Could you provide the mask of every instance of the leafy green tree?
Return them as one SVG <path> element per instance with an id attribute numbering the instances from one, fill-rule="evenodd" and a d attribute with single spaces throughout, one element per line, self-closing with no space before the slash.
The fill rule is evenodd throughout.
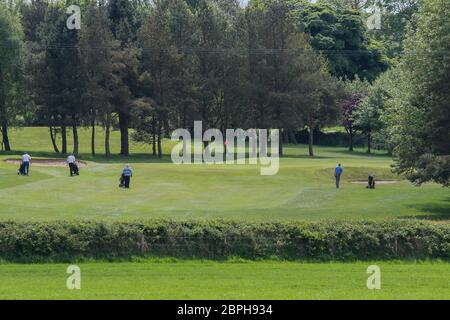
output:
<path id="1" fill-rule="evenodd" d="M 361 11 L 363 17 L 367 18 L 374 13 L 369 10 L 375 6 L 380 9 L 381 17 L 381 29 L 369 30 L 367 33 L 374 42 L 383 44 L 378 48 L 391 59 L 398 59 L 403 51 L 403 43 L 406 36 L 407 26 L 414 23 L 414 15 L 419 11 L 420 5 L 422 0 L 319 0 L 320 3 L 329 4 L 332 8 L 341 9 L 349 9 Z M 394 63 L 391 60 L 390 64 Z"/>
<path id="2" fill-rule="evenodd" d="M 387 56 L 391 59 L 399 59 L 404 49 L 404 43 L 407 33 L 408 26 L 414 27 L 415 20 L 414 16 L 419 11 L 421 0 L 383 0 L 381 3 L 377 1 L 382 9 L 382 21 L 381 28 L 378 30 L 374 30 L 370 31 L 371 37 L 380 43 L 382 43 Z"/>
<path id="3" fill-rule="evenodd" d="M 0 93 L 0 120 L 2 140 L 2 147 L 7 151 L 11 151 L 11 146 L 8 134 L 8 129 L 10 124 L 14 119 L 17 114 L 20 107 L 20 94 L 21 78 L 20 80 L 23 45 L 23 34 L 18 15 L 13 12 L 2 2 L 0 2 Z"/>
<path id="4" fill-rule="evenodd" d="M 446 186 L 450 186 L 450 86 L 450 62 L 449 58 L 450 46 L 450 19 L 448 13 L 450 9 L 450 2 L 443 0 L 424 0 L 423 5 L 417 17 L 417 28 L 415 32 L 410 32 L 405 42 L 405 54 L 398 68 L 393 69 L 395 80 L 392 91 L 392 97 L 388 103 L 384 117 L 390 130 L 390 137 L 394 147 L 394 153 L 397 157 L 396 168 L 398 172 L 406 174 L 409 179 L 415 183 L 419 184 L 429 181 L 434 181 Z"/>
<path id="5" fill-rule="evenodd" d="M 204 128 L 223 127 L 227 125 L 229 112 L 229 108 L 233 92 L 226 89 L 231 87 L 235 81 L 228 77 L 233 76 L 234 66 L 239 64 L 239 59 L 233 60 L 233 55 L 231 51 L 236 43 L 229 43 L 230 30 L 232 27 L 232 21 L 221 8 L 210 1 L 204 0 L 200 0 L 195 10 L 195 16 L 194 20 L 195 26 L 194 38 L 196 63 L 195 84 L 199 93 L 196 97 L 196 101 L 199 117 L 204 122 Z"/>
<path id="6" fill-rule="evenodd" d="M 119 49 L 119 44 L 114 39 L 109 26 L 109 21 L 105 6 L 91 2 L 84 17 L 80 38 L 80 48 L 82 75 L 84 83 L 84 90 L 82 98 L 83 106 L 83 119 L 85 123 L 91 127 L 91 154 L 95 156 L 95 132 L 97 124 L 100 123 L 104 125 L 106 131 L 104 144 L 106 157 L 110 157 L 110 131 L 112 124 L 112 116 L 113 112 L 112 101 L 115 91 L 121 84 L 120 79 L 113 73 L 116 61 L 114 53 Z"/>
<path id="7" fill-rule="evenodd" d="M 132 105 L 136 98 L 136 92 L 139 74 L 139 65 L 138 61 L 140 53 L 135 44 L 137 33 L 141 23 L 140 19 L 139 10 L 143 8 L 140 1 L 136 0 L 111 0 L 107 2 L 111 29 L 114 38 L 120 42 L 120 52 L 117 52 L 116 58 L 122 58 L 122 65 L 116 65 L 120 68 L 116 70 L 116 75 L 121 79 L 122 83 L 113 100 L 115 109 L 119 120 L 119 127 L 121 135 L 121 144 L 120 155 L 129 156 L 129 128 L 131 124 Z"/>
<path id="8" fill-rule="evenodd" d="M 339 82 L 329 74 L 329 70 L 324 67 L 324 63 L 321 57 L 311 55 L 306 62 L 309 66 L 304 75 L 305 78 L 304 83 L 301 87 L 303 91 L 302 101 L 307 103 L 302 111 L 302 115 L 305 124 L 309 132 L 309 156 L 313 158 L 314 154 L 313 148 L 314 142 L 314 132 L 320 128 L 337 122 L 340 114 L 340 110 L 338 102 L 343 96 L 342 88 Z"/>
<path id="9" fill-rule="evenodd" d="M 355 119 L 356 113 L 361 105 L 364 99 L 368 94 L 368 92 L 370 85 L 367 80 L 361 80 L 357 77 L 354 81 L 344 81 L 345 98 L 340 102 L 341 112 L 342 119 L 341 120 L 343 125 L 349 136 L 349 151 L 353 151 L 354 147 L 354 134 L 358 131 L 358 127 L 355 124 Z"/>
<path id="10" fill-rule="evenodd" d="M 247 28 L 248 32 L 247 39 L 248 63 L 249 69 L 247 73 L 248 77 L 248 100 L 250 104 L 250 125 L 258 128 L 279 129 L 281 133 L 291 127 L 300 126 L 302 105 L 298 94 L 290 96 L 289 92 L 294 89 L 294 80 L 299 76 L 297 68 L 302 65 L 300 59 L 303 49 L 306 44 L 305 39 L 290 19 L 288 3 L 280 1 L 268 1 L 251 2 L 246 11 Z M 283 156 L 283 144 L 280 143 L 279 155 Z"/>
<path id="11" fill-rule="evenodd" d="M 354 79 L 356 74 L 362 79 L 366 79 L 372 81 L 389 67 L 389 61 L 383 52 L 382 44 L 371 39 L 367 34 L 365 20 L 362 12 L 355 10 L 337 8 L 333 8 L 325 4 L 306 3 L 301 0 L 292 0 L 291 3 L 293 15 L 306 33 L 310 35 L 313 48 L 322 53 L 328 58 L 330 65 L 330 70 L 333 75 L 340 78 Z"/>
<path id="12" fill-rule="evenodd" d="M 368 6 L 374 2 L 374 0 L 319 0 L 319 2 L 322 2 L 330 5 L 335 8 L 343 9 L 347 9 L 360 10 L 367 8 Z"/>
<path id="13" fill-rule="evenodd" d="M 62 133 L 63 147 L 65 153 L 67 148 L 66 137 L 66 130 L 64 124 L 60 130 L 56 127 L 61 125 L 61 121 L 55 107 L 51 107 L 49 101 L 45 98 L 50 91 L 51 84 L 45 82 L 46 78 L 50 73 L 50 69 L 46 69 L 45 63 L 45 49 L 41 38 L 43 25 L 45 21 L 49 21 L 50 10 L 48 2 L 40 0 L 35 0 L 28 2 L 22 2 L 21 7 L 22 23 L 24 30 L 27 52 L 25 67 L 26 77 L 26 84 L 32 94 L 33 116 L 29 123 L 48 126 L 53 148 L 56 153 L 60 152 L 57 142 L 57 137 L 58 133 Z"/>
<path id="14" fill-rule="evenodd" d="M 354 113 L 354 126 L 358 128 L 362 133 L 366 135 L 367 141 L 367 152 L 371 154 L 372 148 L 373 135 L 379 131 L 383 128 L 383 123 L 381 120 L 381 115 L 383 111 L 381 107 L 378 103 L 377 96 L 370 95 L 365 99 L 364 99 L 358 108 Z"/>
<path id="15" fill-rule="evenodd" d="M 248 74 L 249 92 L 249 99 L 254 119 L 254 125 L 261 128 L 277 128 L 283 133 L 307 126 L 310 130 L 310 156 L 314 156 L 313 147 L 313 131 L 326 123 L 336 121 L 339 111 L 336 99 L 338 95 L 338 87 L 336 81 L 329 74 L 324 57 L 318 56 L 308 43 L 306 35 L 299 28 L 291 14 L 291 9 L 288 3 L 281 1 L 261 1 L 249 4 L 246 15 L 248 23 L 248 48 L 249 70 Z M 280 156 L 284 153 L 280 142 Z"/>
<path id="16" fill-rule="evenodd" d="M 78 154 L 78 133 L 77 128 L 80 124 L 81 104 L 81 98 L 83 90 L 83 84 L 81 78 L 80 57 L 78 47 L 78 30 L 70 30 L 66 27 L 67 15 L 64 6 L 60 3 L 47 5 L 44 19 L 37 29 L 37 43 L 33 45 L 31 51 L 34 56 L 35 64 L 31 69 L 33 76 L 33 88 L 37 110 L 37 117 L 50 125 L 57 124 L 61 126 L 62 146 L 61 153 L 67 153 L 67 126 L 72 127 L 73 135 L 73 152 Z"/>
<path id="17" fill-rule="evenodd" d="M 140 98 L 135 101 L 133 112 L 135 120 L 135 131 L 133 135 L 134 140 L 151 143 L 154 155 L 162 156 L 162 147 L 163 129 L 167 134 L 172 124 L 186 127 L 188 120 L 191 124 L 194 96 L 193 86 L 195 69 L 195 55 L 187 49 L 192 48 L 193 42 L 194 18 L 190 8 L 184 1 L 176 0 L 169 1 L 157 1 L 145 19 L 138 35 L 138 41 L 142 50 L 141 73 L 139 80 L 140 90 L 139 94 Z"/>

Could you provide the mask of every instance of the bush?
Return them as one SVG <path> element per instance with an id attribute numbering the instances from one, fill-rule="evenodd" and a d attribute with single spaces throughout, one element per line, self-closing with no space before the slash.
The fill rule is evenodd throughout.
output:
<path id="1" fill-rule="evenodd" d="M 450 224 L 408 220 L 377 222 L 338 222 L 334 221 L 309 223 L 304 222 L 282 223 L 256 223 L 221 221 L 182 221 L 157 220 L 145 222 L 118 222 L 112 223 L 87 221 L 79 222 L 39 222 L 29 223 L 7 222 L 0 223 L 0 260 L 27 262 L 50 261 L 72 261 L 76 259 L 120 259 L 138 256 L 159 256 L 183 258 L 225 259 L 231 257 L 250 259 L 266 259 L 271 258 L 297 260 L 371 260 L 398 259 L 437 259 L 450 260 Z"/>

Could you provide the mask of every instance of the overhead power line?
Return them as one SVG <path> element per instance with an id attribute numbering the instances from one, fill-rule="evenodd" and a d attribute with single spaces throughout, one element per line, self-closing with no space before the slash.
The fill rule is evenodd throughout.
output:
<path id="1" fill-rule="evenodd" d="M 164 52 L 177 51 L 181 53 L 212 53 L 210 54 L 218 53 L 239 53 L 262 54 L 276 54 L 286 52 L 286 53 L 303 54 L 311 52 L 302 48 L 271 49 L 269 48 L 216 48 L 194 47 L 171 47 L 167 48 L 155 47 L 135 47 L 144 52 Z M 347 55 L 352 56 L 375 55 L 381 54 L 379 51 L 365 50 L 339 49 L 333 50 L 312 50 L 315 52 L 319 52 L 326 55 Z M 37 50 L 52 50 L 69 49 L 84 50 L 79 45 L 63 44 L 53 44 L 51 45 L 39 46 Z M 450 56 L 450 50 L 430 50 L 425 54 L 432 55 L 441 55 Z M 109 47 L 110 49 L 117 48 L 114 46 L 92 46 L 87 49 L 90 50 L 102 50 Z M 423 51 L 410 51 L 401 53 L 409 55 L 423 54 Z M 0 42 L 0 48 L 10 48 L 17 47 L 7 45 Z"/>

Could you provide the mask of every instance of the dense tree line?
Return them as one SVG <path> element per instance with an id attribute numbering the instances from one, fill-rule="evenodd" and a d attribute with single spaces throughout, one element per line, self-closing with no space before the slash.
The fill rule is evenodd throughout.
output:
<path id="1" fill-rule="evenodd" d="M 106 131 L 104 145 L 106 156 L 110 154 L 109 142 L 110 130 L 118 128 L 121 134 L 121 155 L 129 155 L 129 129 L 134 128 L 131 138 L 152 144 L 154 154 L 161 156 L 161 141 L 173 128 L 182 127 L 191 128 L 194 120 L 202 120 L 205 127 L 280 128 L 286 141 L 292 132 L 306 126 L 311 132 L 311 156 L 314 129 L 337 122 L 339 115 L 338 101 L 343 93 L 338 77 L 354 78 L 355 74 L 372 80 L 386 67 L 378 52 L 373 59 L 332 58 L 318 39 L 330 39 L 334 43 L 342 43 L 350 49 L 366 50 L 369 41 L 360 12 L 351 12 L 346 9 L 334 11 L 327 5 L 316 5 L 303 1 L 253 0 L 244 8 L 236 1 L 202 0 L 193 1 L 175 0 L 155 1 L 133 0 L 73 1 L 19 0 L 3 2 L 2 13 L 9 18 L 2 30 L 15 35 L 16 45 L 2 44 L 10 58 L 5 56 L 1 61 L 10 68 L 20 66 L 24 76 L 10 92 L 24 88 L 26 92 L 14 95 L 27 101 L 2 103 L 3 108 L 22 111 L 21 106 L 27 104 L 27 115 L 10 115 L 2 111 L 5 127 L 3 138 L 6 150 L 10 149 L 7 133 L 8 121 L 21 118 L 30 124 L 47 126 L 54 151 L 68 153 L 67 132 L 72 130 L 74 153 L 78 152 L 78 128 L 82 126 L 92 128 L 92 154 L 96 153 L 95 127 L 102 125 Z M 80 5 L 82 14 L 81 30 L 73 30 L 66 27 L 68 16 L 66 11 L 70 4 Z M 341 28 L 346 20 L 353 33 L 343 34 L 327 34 L 325 30 Z M 331 13 L 331 18 L 323 21 L 320 28 L 313 28 L 314 20 Z M 61 135 L 61 146 L 57 143 L 56 135 Z"/>
<path id="2" fill-rule="evenodd" d="M 369 96 L 363 104 L 363 109 L 377 109 L 379 115 L 374 119 L 379 125 L 378 131 L 396 156 L 396 170 L 407 175 L 410 180 L 418 184 L 433 180 L 449 187 L 450 183 L 450 18 L 450 2 L 445 0 L 429 0 L 423 2 L 423 6 L 416 18 L 414 29 L 409 30 L 405 40 L 405 50 L 399 64 L 380 77 L 371 88 Z"/>
<path id="3" fill-rule="evenodd" d="M 417 184 L 433 181 L 446 186 L 450 186 L 450 78 L 450 2 L 443 0 L 406 1 L 411 6 L 399 8 L 409 12 L 415 8 L 417 13 L 410 15 L 411 21 L 404 30 L 401 44 L 403 48 L 393 67 L 383 74 L 371 85 L 346 84 L 348 88 L 354 89 L 352 97 L 344 100 L 344 123 L 352 125 L 352 129 L 361 131 L 367 135 L 369 150 L 373 139 L 376 144 L 393 153 L 395 160 L 395 168 L 397 172 L 404 174 L 413 182 Z"/>
<path id="4" fill-rule="evenodd" d="M 101 126 L 105 128 L 104 153 L 110 157 L 109 139 L 111 130 L 120 130 L 122 155 L 129 155 L 129 139 L 151 144 L 154 156 L 162 156 L 162 139 L 169 136 L 172 130 L 180 127 L 192 129 L 194 120 L 203 120 L 203 128 L 255 128 L 280 129 L 283 142 L 293 142 L 296 131 L 307 128 L 309 132 L 309 155 L 313 156 L 314 131 L 328 125 L 343 124 L 349 135 L 349 150 L 353 149 L 353 136 L 357 131 L 366 135 L 368 151 L 374 146 L 389 150 L 397 158 L 398 171 L 407 173 L 417 183 L 432 179 L 448 185 L 448 110 L 445 103 L 449 90 L 446 69 L 448 62 L 448 4 L 443 0 L 318 0 L 315 4 L 305 0 L 250 0 L 244 8 L 239 0 L 60 0 L 1 0 L 0 5 L 0 116 L 2 145 L 6 151 L 11 149 L 8 133 L 9 126 L 30 125 L 46 126 L 55 152 L 78 152 L 78 128 L 91 128 L 91 154 L 97 153 L 96 127 Z M 383 29 L 369 31 L 366 24 L 373 5 L 383 5 Z M 72 29 L 67 27 L 67 8 L 73 3 L 81 7 L 81 29 Z M 67 137 L 70 129 L 74 150 L 68 150 Z M 407 125 L 415 122 L 414 133 Z M 432 23 L 430 16 L 442 24 Z"/>

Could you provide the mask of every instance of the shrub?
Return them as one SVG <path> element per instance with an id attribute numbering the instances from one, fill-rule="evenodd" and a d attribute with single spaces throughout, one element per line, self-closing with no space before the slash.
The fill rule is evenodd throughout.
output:
<path id="1" fill-rule="evenodd" d="M 144 222 L 117 222 L 111 223 L 95 221 L 27 222 L 0 222 L 0 260 L 29 262 L 46 261 L 67 261 L 77 259 L 120 259 L 138 256 L 159 256 L 183 258 L 225 259 L 231 257 L 250 259 L 266 259 L 271 258 L 297 260 L 343 260 L 424 259 L 437 259 L 450 260 L 450 224 L 408 220 L 398 220 L 379 222 L 343 222 L 331 221 L 325 222 L 259 223 L 224 221 L 184 221 L 156 220 Z"/>

